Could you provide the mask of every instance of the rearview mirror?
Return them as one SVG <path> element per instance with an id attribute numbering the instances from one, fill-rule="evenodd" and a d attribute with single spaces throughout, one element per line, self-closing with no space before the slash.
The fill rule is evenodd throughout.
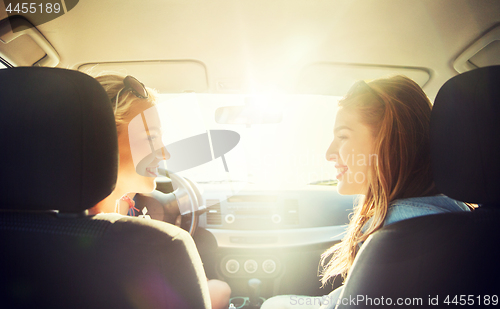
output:
<path id="1" fill-rule="evenodd" d="M 282 122 L 282 112 L 271 109 L 261 104 L 255 104 L 251 98 L 246 98 L 246 104 L 241 106 L 227 106 L 218 108 L 215 112 L 215 121 L 219 124 L 240 124 L 249 126 L 256 124 L 276 124 Z"/>

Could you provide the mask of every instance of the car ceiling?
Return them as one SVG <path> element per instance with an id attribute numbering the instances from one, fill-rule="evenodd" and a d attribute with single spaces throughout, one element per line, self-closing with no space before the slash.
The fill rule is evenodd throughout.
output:
<path id="1" fill-rule="evenodd" d="M 424 68 L 430 72 L 431 79 L 425 86 L 426 93 L 432 97 L 446 80 L 457 73 L 453 68 L 453 62 L 462 51 L 479 37 L 500 22 L 500 1 L 429 0 L 419 1 L 381 0 L 215 0 L 206 1 L 172 0 L 127 1 L 121 0 L 80 0 L 76 7 L 62 16 L 37 27 L 62 57 L 58 67 L 77 68 L 84 63 L 173 60 L 195 60 L 203 63 L 207 72 L 209 92 L 217 92 L 216 83 L 220 80 L 236 80 L 241 82 L 275 86 L 281 89 L 291 90 L 296 85 L 301 71 L 306 65 L 320 62 L 385 65 Z M 4 10 L 0 10 L 0 19 L 5 18 Z"/>

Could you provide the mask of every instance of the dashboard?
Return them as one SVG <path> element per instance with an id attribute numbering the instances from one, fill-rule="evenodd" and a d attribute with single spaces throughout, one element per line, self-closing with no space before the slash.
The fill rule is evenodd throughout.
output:
<path id="1" fill-rule="evenodd" d="M 248 293 L 247 282 L 254 277 L 262 282 L 262 296 L 269 297 L 273 295 L 294 293 L 313 295 L 324 295 L 330 291 L 320 290 L 318 274 L 318 265 L 321 254 L 328 248 L 340 240 L 348 222 L 348 216 L 352 211 L 354 199 L 352 196 L 340 196 L 334 186 L 307 186 L 300 188 L 290 188 L 282 190 L 273 190 L 250 185 L 236 193 L 230 191 L 217 185 L 202 185 L 203 201 L 208 210 L 199 217 L 199 227 L 195 239 L 209 277 L 224 280 L 230 284 L 234 295 L 244 295 Z"/>

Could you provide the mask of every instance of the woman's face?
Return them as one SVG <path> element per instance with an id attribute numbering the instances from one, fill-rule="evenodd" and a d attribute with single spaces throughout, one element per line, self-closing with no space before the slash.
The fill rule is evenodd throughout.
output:
<path id="1" fill-rule="evenodd" d="M 338 181 L 337 188 L 338 192 L 343 195 L 360 194 L 365 194 L 367 189 L 367 180 L 372 165 L 377 164 L 377 156 L 374 152 L 374 137 L 371 128 L 360 122 L 358 113 L 344 108 L 340 108 L 337 114 L 334 129 L 334 138 L 326 154 L 326 160 L 335 162 L 337 173 L 336 177 Z"/>
<path id="2" fill-rule="evenodd" d="M 156 109 L 147 103 L 137 103 L 130 111 L 132 118 L 128 124 L 121 128 L 118 135 L 119 157 L 119 163 L 117 187 L 126 192 L 143 193 L 149 193 L 155 189 L 155 179 L 158 175 L 159 162 L 168 159 L 170 155 L 165 148 L 162 141 L 161 124 Z"/>

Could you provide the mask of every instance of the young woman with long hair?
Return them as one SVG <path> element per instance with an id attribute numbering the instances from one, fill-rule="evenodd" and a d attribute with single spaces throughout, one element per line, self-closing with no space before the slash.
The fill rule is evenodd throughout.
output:
<path id="1" fill-rule="evenodd" d="M 337 171 L 337 189 L 340 194 L 347 195 L 359 194 L 360 198 L 354 208 L 346 233 L 341 242 L 328 249 L 321 257 L 321 263 L 324 268 L 321 280 L 324 286 L 335 276 L 340 275 L 345 278 L 348 274 L 360 245 L 372 234 L 383 226 L 402 220 L 419 216 L 456 211 L 469 211 L 469 206 L 439 194 L 434 185 L 431 168 L 429 142 L 429 128 L 432 105 L 420 86 L 411 79 L 401 76 L 374 80 L 368 83 L 361 81 L 355 84 L 339 103 L 334 129 L 334 138 L 326 154 L 326 159 L 335 163 Z M 266 302 L 262 308 L 320 308 L 334 308 L 342 288 L 338 288 L 327 298 L 304 301 L 305 306 L 291 306 L 286 296 L 273 298 Z"/>

